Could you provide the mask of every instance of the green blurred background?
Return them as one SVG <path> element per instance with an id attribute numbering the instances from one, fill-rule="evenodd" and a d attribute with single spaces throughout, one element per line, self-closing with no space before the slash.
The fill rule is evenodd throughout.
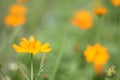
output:
<path id="1" fill-rule="evenodd" d="M 45 42 L 50 42 L 51 48 L 52 46 L 52 51 L 48 54 L 47 54 L 44 65 L 44 70 L 41 74 L 39 80 L 104 80 L 100 78 L 99 77 L 95 72 L 92 64 L 87 63 L 84 58 L 83 53 L 86 48 L 86 46 L 90 44 L 92 45 L 98 42 L 107 47 L 110 55 L 110 59 L 106 65 L 105 66 L 105 72 L 107 71 L 109 67 L 114 66 L 115 66 L 117 72 L 115 77 L 110 79 L 111 80 L 120 80 L 120 61 L 119 63 L 120 57 L 120 7 L 114 7 L 110 2 L 110 0 L 102 0 L 105 2 L 101 3 L 108 9 L 108 13 L 104 16 L 100 17 L 94 15 L 92 11 L 93 7 L 92 2 L 94 2 L 97 0 L 27 0 L 27 1 L 24 5 L 27 7 L 28 11 L 26 17 L 27 15 L 27 21 L 23 26 L 14 28 L 9 27 L 5 25 L 3 21 L 4 17 L 8 14 L 8 7 L 13 4 L 16 4 L 16 0 L 0 0 L 0 63 L 2 67 L 1 68 L 2 72 L 12 80 L 25 80 L 24 76 L 18 71 L 16 71 L 16 66 L 22 67 L 28 76 L 30 76 L 30 55 L 28 54 L 20 54 L 14 51 L 12 47 L 13 42 L 19 44 L 21 36 L 22 37 L 26 37 L 28 40 L 31 35 L 33 35 L 37 41 L 38 40 L 39 40 L 44 43 Z M 70 21 L 72 17 L 74 12 L 77 10 L 82 10 L 80 9 L 90 11 L 93 15 L 94 17 L 94 27 L 88 30 L 81 30 L 78 28 L 73 26 Z M 42 54 L 37 54 L 39 55 L 34 55 L 34 76 L 35 78 L 38 71 L 41 58 Z M 3 80 L 1 74 L 0 76 L 0 80 Z M 44 79 L 47 78 L 49 79 Z"/>

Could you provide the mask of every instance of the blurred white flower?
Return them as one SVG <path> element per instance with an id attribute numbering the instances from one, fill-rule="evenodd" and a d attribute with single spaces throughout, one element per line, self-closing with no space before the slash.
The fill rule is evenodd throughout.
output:
<path id="1" fill-rule="evenodd" d="M 16 71 L 18 68 L 17 64 L 14 62 L 9 62 L 8 65 L 8 69 L 12 71 Z"/>

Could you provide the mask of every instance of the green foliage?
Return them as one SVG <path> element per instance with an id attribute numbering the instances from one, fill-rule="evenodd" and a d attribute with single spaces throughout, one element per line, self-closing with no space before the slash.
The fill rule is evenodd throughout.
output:
<path id="1" fill-rule="evenodd" d="M 74 11 L 81 9 L 84 9 L 92 12 L 92 9 L 91 0 L 29 0 L 24 4 L 26 5 L 28 9 L 27 18 L 27 23 L 24 25 L 19 27 L 13 28 L 6 26 L 3 21 L 4 18 L 7 13 L 8 9 L 9 6 L 15 3 L 15 0 L 0 0 L 0 63 L 2 66 L 2 71 L 13 80 L 25 80 L 24 76 L 18 71 L 14 71 L 9 69 L 10 66 L 8 64 L 12 62 L 16 63 L 20 66 L 21 66 L 28 76 L 30 76 L 30 55 L 28 54 L 19 54 L 14 51 L 12 47 L 12 43 L 19 42 L 19 40 L 22 36 L 29 38 L 32 34 L 38 40 L 42 41 L 43 43 L 46 42 L 50 42 L 52 49 L 52 51 L 48 54 L 47 54 L 45 62 L 44 71 L 42 72 L 39 80 L 45 80 L 45 75 L 49 76 L 48 77 L 48 80 L 103 80 L 100 75 L 98 77 L 94 71 L 92 64 L 87 63 L 84 58 L 83 53 L 86 48 L 87 45 L 92 44 L 99 42 L 103 45 L 107 47 L 110 55 L 110 59 L 108 63 L 105 66 L 105 72 L 110 66 L 115 66 L 117 71 L 115 78 L 109 80 L 120 80 L 120 63 L 119 65 L 120 52 L 120 7 L 116 8 L 112 6 L 109 2 L 109 0 L 106 0 L 105 3 L 104 3 L 108 10 L 108 12 L 105 16 L 99 17 L 93 14 L 94 16 L 94 27 L 89 30 L 84 31 L 79 29 L 79 28 L 73 26 L 70 21 L 73 15 Z M 41 54 L 37 54 L 39 55 L 34 55 L 34 76 L 35 78 L 38 71 L 41 58 Z M 76 44 L 80 46 L 78 51 L 74 50 L 74 47 Z M 0 80 L 2 79 L 1 74 L 0 76 Z"/>

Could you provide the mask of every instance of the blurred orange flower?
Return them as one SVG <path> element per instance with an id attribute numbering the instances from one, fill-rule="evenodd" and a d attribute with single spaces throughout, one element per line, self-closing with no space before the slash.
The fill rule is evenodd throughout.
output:
<path id="1" fill-rule="evenodd" d="M 84 30 L 87 29 L 91 28 L 93 24 L 93 18 L 90 12 L 86 11 L 81 11 L 83 10 L 75 12 L 74 16 L 72 20 L 72 24 L 79 27 L 79 28 Z"/>
<path id="2" fill-rule="evenodd" d="M 106 14 L 107 13 L 107 9 L 106 8 L 102 6 L 97 6 L 99 7 L 94 8 L 93 12 L 95 12 L 93 13 L 99 16 L 102 16 Z"/>
<path id="3" fill-rule="evenodd" d="M 86 50 L 84 52 L 84 56 L 86 57 L 86 61 L 90 63 L 93 62 L 94 63 L 94 67 L 97 73 L 98 73 L 102 72 L 103 68 L 103 67 L 107 62 L 109 59 L 109 55 L 107 51 L 107 48 L 103 46 L 102 46 L 98 43 L 94 45 L 95 46 L 88 45 Z"/>
<path id="4" fill-rule="evenodd" d="M 17 0 L 19 4 L 20 3 L 23 3 L 27 1 L 28 0 Z"/>
<path id="5" fill-rule="evenodd" d="M 16 27 L 22 25 L 26 22 L 26 18 L 23 16 L 18 16 L 12 15 L 8 15 L 6 16 L 4 21 L 7 26 Z"/>
<path id="6" fill-rule="evenodd" d="M 115 6 L 117 7 L 120 6 L 120 0 L 111 0 L 111 3 Z"/>
<path id="7" fill-rule="evenodd" d="M 25 15 L 26 13 L 26 7 L 23 5 L 17 4 L 15 4 L 9 7 L 9 13 L 15 15 Z"/>
<path id="8" fill-rule="evenodd" d="M 29 40 L 25 40 L 27 39 L 25 38 L 24 37 L 19 40 L 21 40 L 20 45 L 20 46 L 15 45 L 17 44 L 13 44 L 13 48 L 14 48 L 16 52 L 25 53 L 27 52 L 31 54 L 37 54 L 39 52 L 46 52 L 44 53 L 51 51 L 51 48 L 49 48 L 50 44 L 48 43 L 46 43 L 42 45 L 40 41 L 35 41 L 34 37 L 32 35 Z"/>
<path id="9" fill-rule="evenodd" d="M 26 7 L 23 5 L 19 4 L 15 4 L 9 7 L 9 12 L 7 16 L 5 17 L 4 22 L 7 26 L 15 27 L 23 25 L 26 21 L 26 16 L 25 18 L 26 11 Z"/>

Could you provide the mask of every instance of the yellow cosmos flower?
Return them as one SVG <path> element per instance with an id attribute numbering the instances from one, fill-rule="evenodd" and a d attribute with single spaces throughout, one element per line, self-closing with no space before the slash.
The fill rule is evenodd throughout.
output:
<path id="1" fill-rule="evenodd" d="M 98 73 L 102 72 L 103 68 L 103 67 L 107 62 L 109 59 L 109 55 L 107 51 L 107 48 L 103 46 L 102 46 L 98 43 L 93 46 L 90 45 L 86 47 L 88 48 L 84 51 L 84 55 L 86 59 L 86 61 L 90 63 L 93 62 L 94 66 L 96 72 Z"/>
<path id="2" fill-rule="evenodd" d="M 20 45 L 20 46 L 15 45 L 17 44 L 13 44 L 13 48 L 14 48 L 16 52 L 25 53 L 27 52 L 33 54 L 37 54 L 39 52 L 47 52 L 51 51 L 51 48 L 49 48 L 50 44 L 48 43 L 46 43 L 42 45 L 40 41 L 35 41 L 34 37 L 32 35 L 29 40 L 26 40 L 24 37 L 19 40 L 21 40 Z"/>

